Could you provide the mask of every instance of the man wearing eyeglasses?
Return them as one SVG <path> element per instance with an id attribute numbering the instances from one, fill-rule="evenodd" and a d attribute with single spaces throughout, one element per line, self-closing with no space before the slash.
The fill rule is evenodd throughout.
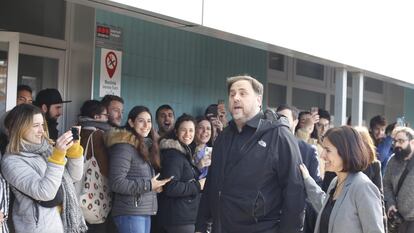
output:
<path id="1" fill-rule="evenodd" d="M 414 152 L 414 130 L 408 127 L 399 127 L 394 130 L 393 146 L 394 144 L 394 153 L 388 162 L 383 181 L 384 191 L 384 199 L 386 203 L 386 207 L 389 225 L 388 223 L 389 232 L 410 233 L 414 232 L 414 159 L 412 159 Z M 396 223 L 401 220 L 402 222 L 400 225 Z"/>

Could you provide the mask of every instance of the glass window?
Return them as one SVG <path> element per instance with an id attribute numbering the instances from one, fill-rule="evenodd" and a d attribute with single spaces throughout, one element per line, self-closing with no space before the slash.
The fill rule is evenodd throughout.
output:
<path id="1" fill-rule="evenodd" d="M 352 87 L 352 73 L 351 72 L 347 72 L 347 87 Z"/>
<path id="2" fill-rule="evenodd" d="M 301 89 L 297 88 L 293 88 L 292 99 L 293 105 L 302 110 L 310 110 L 311 108 L 312 107 L 325 108 L 325 94 L 317 92 Z"/>
<path id="3" fill-rule="evenodd" d="M 363 119 L 369 124 L 370 119 L 375 116 L 378 115 L 384 115 L 385 110 L 384 105 L 371 103 L 364 102 L 363 105 Z"/>
<path id="4" fill-rule="evenodd" d="M 8 54 L 8 48 L 9 46 L 7 42 L 0 42 L 0 116 L 1 114 L 2 116 L 6 109 L 6 90 L 7 80 Z"/>
<path id="5" fill-rule="evenodd" d="M 19 32 L 60 39 L 64 39 L 65 31 L 65 18 L 66 6 L 64 0 L 29 0 L 31 1 L 23 0 L 2 0 L 0 11 L 0 28 L 6 30 Z"/>
<path id="6" fill-rule="evenodd" d="M 58 59 L 48 58 L 36 56 L 27 55 L 23 54 L 19 54 L 18 79 L 18 84 L 22 84 L 30 86 L 33 90 L 33 99 L 39 90 L 46 88 L 57 88 L 58 80 Z"/>
<path id="7" fill-rule="evenodd" d="M 384 82 L 379 80 L 368 77 L 365 77 L 364 82 L 364 90 L 376 93 L 383 94 L 384 84 Z"/>
<path id="8" fill-rule="evenodd" d="M 296 61 L 296 74 L 302 76 L 308 77 L 314 79 L 320 80 L 324 80 L 324 66 L 316 63 L 311 62 L 298 59 Z"/>
<path id="9" fill-rule="evenodd" d="M 284 71 L 284 65 L 285 59 L 284 55 L 279 54 L 270 52 L 269 55 L 269 68 L 275 70 Z"/>
<path id="10" fill-rule="evenodd" d="M 275 84 L 269 83 L 268 86 L 268 106 L 274 108 L 275 108 L 283 104 L 286 104 L 286 86 L 283 86 Z"/>

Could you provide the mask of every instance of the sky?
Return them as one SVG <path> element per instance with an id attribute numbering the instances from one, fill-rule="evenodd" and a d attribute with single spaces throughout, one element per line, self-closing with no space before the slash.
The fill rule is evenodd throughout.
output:
<path id="1" fill-rule="evenodd" d="M 114 0 L 117 2 L 169 16 L 245 37 L 330 60 L 366 70 L 414 84 L 413 68 L 414 42 L 414 3 L 407 0 L 396 0 L 392 1 L 378 0 L 286 0 L 163 0 Z"/>

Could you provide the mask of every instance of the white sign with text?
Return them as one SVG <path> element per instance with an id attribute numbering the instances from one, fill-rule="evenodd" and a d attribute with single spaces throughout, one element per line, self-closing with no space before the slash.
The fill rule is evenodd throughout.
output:
<path id="1" fill-rule="evenodd" d="M 113 50 L 102 48 L 101 51 L 100 74 L 100 87 L 99 96 L 102 97 L 108 94 L 114 95 L 121 96 L 121 75 L 122 53 L 121 51 Z"/>

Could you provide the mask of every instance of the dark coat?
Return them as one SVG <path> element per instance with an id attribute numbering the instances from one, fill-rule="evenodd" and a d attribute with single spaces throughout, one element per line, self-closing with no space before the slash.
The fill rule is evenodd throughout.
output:
<path id="1" fill-rule="evenodd" d="M 382 194 L 383 192 L 383 186 L 381 168 L 381 162 L 379 161 L 374 161 L 363 171 L 378 188 L 379 189 Z"/>
<path id="2" fill-rule="evenodd" d="M 321 185 L 322 183 L 322 179 L 320 175 L 319 167 L 319 163 L 317 151 L 315 147 L 309 144 L 304 141 L 299 139 L 298 142 L 299 149 L 301 153 L 301 157 L 303 162 L 309 171 L 311 177 L 315 180 L 317 184 Z"/>
<path id="3" fill-rule="evenodd" d="M 319 164 L 318 156 L 317 151 L 315 146 L 308 143 L 300 139 L 298 141 L 298 145 L 301 153 L 301 157 L 303 162 L 309 171 L 310 176 L 315 180 L 318 185 L 322 186 L 322 178 L 320 177 Z M 313 233 L 315 225 L 317 214 L 311 205 L 306 205 L 306 211 L 304 227 L 304 233 Z"/>
<path id="4" fill-rule="evenodd" d="M 177 140 L 165 139 L 160 141 L 161 159 L 161 178 L 168 178 L 172 176 L 174 177 L 171 181 L 164 186 L 164 191 L 159 196 L 159 209 L 158 218 L 160 226 L 186 225 L 195 223 L 199 204 L 201 190 L 198 180 L 199 172 L 197 168 L 191 161 L 191 150 L 182 146 Z"/>
<path id="5" fill-rule="evenodd" d="M 152 166 L 142 158 L 137 149 L 139 141 L 132 133 L 126 130 L 112 130 L 106 135 L 105 142 L 109 149 L 108 153 L 109 157 L 109 184 L 114 196 L 112 211 L 112 216 L 125 215 L 155 215 L 157 210 L 157 202 L 156 193 L 151 190 L 151 178 L 154 177 L 154 170 Z"/>
<path id="6" fill-rule="evenodd" d="M 47 119 L 46 121 L 48 129 L 49 137 L 51 139 L 55 141 L 56 141 L 59 135 L 59 131 L 57 130 L 57 126 L 58 124 L 56 120 L 51 119 Z"/>
<path id="7" fill-rule="evenodd" d="M 234 232 L 253 233 L 268 233 L 272 232 L 295 233 L 300 232 L 303 225 L 303 216 L 305 204 L 305 193 L 303 179 L 299 169 L 301 161 L 297 140 L 290 131 L 287 119 L 283 118 L 277 119 L 276 115 L 260 113 L 246 124 L 255 126 L 256 130 L 252 137 L 240 149 L 237 161 L 232 161 L 232 167 L 225 169 L 229 150 L 232 144 L 232 138 L 237 136 L 238 132 L 233 120 L 218 137 L 213 148 L 212 160 L 200 206 L 196 227 L 196 231 L 203 231 L 209 218 L 213 219 L 213 233 L 230 233 Z"/>

